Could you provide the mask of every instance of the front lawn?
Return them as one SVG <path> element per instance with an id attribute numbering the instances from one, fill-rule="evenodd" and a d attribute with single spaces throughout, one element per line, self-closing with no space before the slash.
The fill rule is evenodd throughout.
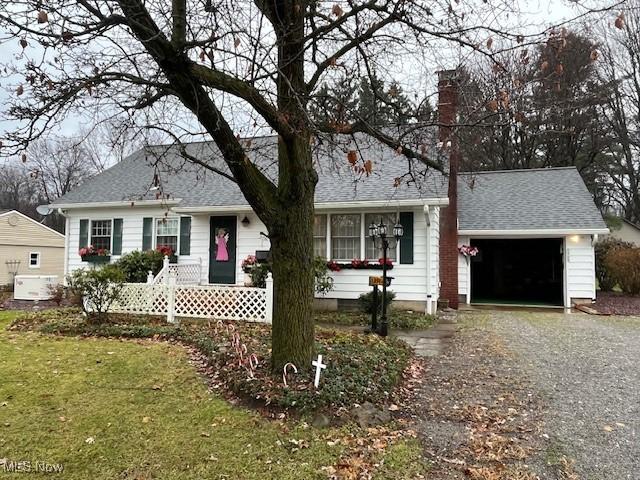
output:
<path id="1" fill-rule="evenodd" d="M 1 457 L 11 461 L 42 461 L 52 464 L 63 463 L 65 470 L 61 478 L 78 479 L 181 479 L 198 478 L 269 479 L 327 478 L 328 474 L 347 466 L 363 468 L 348 460 L 362 457 L 355 454 L 348 439 L 367 438 L 367 433 L 349 425 L 338 428 L 315 429 L 303 422 L 267 420 L 246 409 L 232 406 L 221 397 L 209 392 L 183 347 L 159 341 L 61 337 L 29 332 L 3 330 L 16 314 L 0 311 L 0 439 Z M 364 455 L 365 464 L 382 463 L 377 471 L 378 478 L 409 478 L 421 464 L 420 449 L 415 441 L 400 438 L 387 448 Z M 14 478 L 23 478 L 24 474 L 15 474 Z"/>

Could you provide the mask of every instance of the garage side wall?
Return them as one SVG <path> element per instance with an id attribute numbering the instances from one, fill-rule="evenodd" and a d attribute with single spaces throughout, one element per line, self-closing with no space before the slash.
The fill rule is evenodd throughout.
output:
<path id="1" fill-rule="evenodd" d="M 463 255 L 458 255 L 458 285 L 460 301 L 466 303 L 470 303 L 470 270 L 469 265 L 466 259 Z M 458 247 L 465 245 L 470 245 L 470 237 L 464 236 L 458 236 Z"/>
<path id="2" fill-rule="evenodd" d="M 572 303 L 577 302 L 594 299 L 596 295 L 595 274 L 595 255 L 591 237 L 590 235 L 572 235 L 565 238 L 565 306 L 570 307 Z"/>

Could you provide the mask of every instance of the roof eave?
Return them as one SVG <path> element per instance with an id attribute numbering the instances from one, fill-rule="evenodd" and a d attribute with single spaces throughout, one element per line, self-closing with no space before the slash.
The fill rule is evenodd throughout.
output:
<path id="1" fill-rule="evenodd" d="M 548 236 L 585 235 L 606 234 L 610 233 L 609 228 L 587 228 L 573 229 L 559 228 L 557 229 L 505 229 L 501 230 L 483 229 L 461 229 L 457 232 L 459 236 L 485 236 L 489 237 L 494 236 Z"/>
<path id="2" fill-rule="evenodd" d="M 169 207 L 177 205 L 181 202 L 181 199 L 162 200 L 136 200 L 114 201 L 101 202 L 71 203 L 53 203 L 46 206 L 52 209 L 63 210 L 85 209 L 102 208 L 149 207 L 157 207 L 162 206 Z"/>

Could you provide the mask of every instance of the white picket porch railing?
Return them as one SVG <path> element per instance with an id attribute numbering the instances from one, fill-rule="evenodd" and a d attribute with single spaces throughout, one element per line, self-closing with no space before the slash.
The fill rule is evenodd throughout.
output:
<path id="1" fill-rule="evenodd" d="M 174 276 L 177 285 L 199 285 L 201 282 L 201 273 L 202 269 L 201 262 L 197 263 L 189 263 L 171 264 L 168 256 L 165 255 L 163 261 L 163 267 L 154 278 L 152 271 L 150 271 L 147 278 L 147 283 L 156 284 L 168 284 L 170 277 Z"/>
<path id="2" fill-rule="evenodd" d="M 128 283 L 124 285 L 119 300 L 112 305 L 111 311 L 115 313 L 166 315 L 168 322 L 174 323 L 177 317 L 194 318 L 207 318 L 217 320 L 235 320 L 271 323 L 273 300 L 273 281 L 269 273 L 266 288 L 225 285 L 178 285 L 174 273 L 169 273 L 167 283 Z"/>

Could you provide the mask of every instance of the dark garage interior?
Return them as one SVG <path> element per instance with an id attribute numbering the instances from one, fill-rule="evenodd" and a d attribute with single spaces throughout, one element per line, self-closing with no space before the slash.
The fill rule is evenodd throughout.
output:
<path id="1" fill-rule="evenodd" d="M 563 275 L 562 238 L 542 238 L 540 239 L 472 239 L 471 245 L 477 247 L 479 251 L 475 257 L 470 257 L 471 271 L 471 303 L 481 303 L 539 305 L 548 305 L 561 306 L 563 302 Z"/>

